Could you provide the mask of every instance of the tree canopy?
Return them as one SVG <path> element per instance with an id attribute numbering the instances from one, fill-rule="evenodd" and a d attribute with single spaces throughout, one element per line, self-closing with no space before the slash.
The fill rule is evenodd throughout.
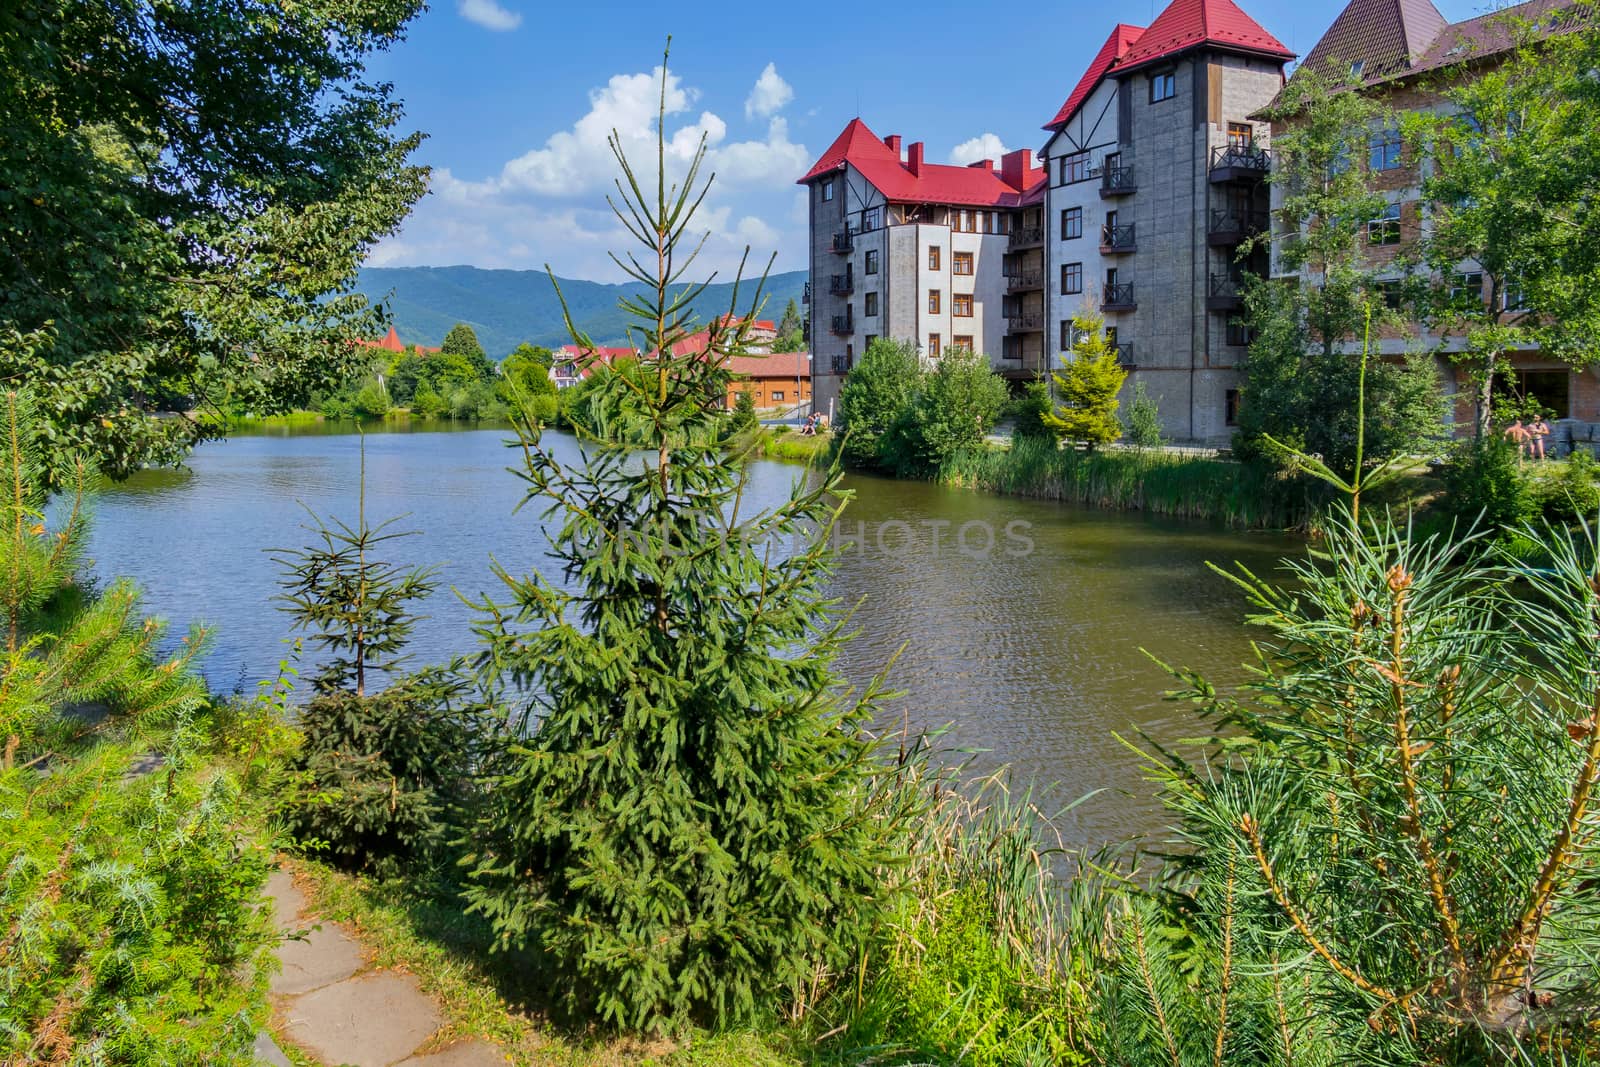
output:
<path id="1" fill-rule="evenodd" d="M 379 332 L 380 311 L 352 290 L 357 269 L 376 241 L 394 231 L 424 190 L 427 171 L 408 162 L 421 137 L 399 131 L 403 114 L 390 86 L 367 77 L 368 59 L 397 42 L 422 0 L 303 0 L 294 4 L 217 4 L 194 0 L 20 0 L 0 8 L 0 111 L 7 119 L 0 143 L 0 374 L 43 397 L 41 434 L 53 483 L 62 480 L 71 449 L 94 453 L 107 474 L 120 478 L 146 463 L 178 460 L 195 442 L 219 432 L 220 421 L 191 414 L 241 407 L 260 412 L 288 409 L 345 380 L 363 358 L 353 342 Z"/>

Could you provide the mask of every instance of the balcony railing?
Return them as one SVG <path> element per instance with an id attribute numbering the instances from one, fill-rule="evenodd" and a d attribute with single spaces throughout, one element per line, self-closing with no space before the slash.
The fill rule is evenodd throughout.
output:
<path id="1" fill-rule="evenodd" d="M 1102 167 L 1101 172 L 1101 194 L 1103 198 L 1127 195 L 1136 191 L 1137 186 L 1133 164 L 1119 164 Z"/>
<path id="2" fill-rule="evenodd" d="M 1101 242 L 1100 249 L 1103 254 L 1121 254 L 1130 253 L 1136 250 L 1135 223 L 1113 225 L 1104 225 L 1101 229 Z"/>
<path id="3" fill-rule="evenodd" d="M 848 231 L 833 234 L 832 243 L 833 252 L 842 254 L 852 252 L 854 245 L 854 234 Z"/>
<path id="4" fill-rule="evenodd" d="M 834 373 L 846 373 L 850 368 L 850 359 L 848 355 L 844 354 L 834 354 L 831 359 L 831 368 Z"/>
<path id="5" fill-rule="evenodd" d="M 812 282 L 808 281 L 804 283 L 802 299 L 802 304 L 809 304 L 811 301 Z"/>
<path id="6" fill-rule="evenodd" d="M 1102 310 L 1112 311 L 1119 310 L 1131 310 L 1137 307 L 1134 294 L 1134 287 L 1132 282 L 1121 282 L 1123 283 L 1108 284 L 1105 288 L 1101 304 Z"/>
<path id="7" fill-rule="evenodd" d="M 1037 289 L 1042 287 L 1043 276 L 1040 270 L 1022 270 L 1010 273 L 1005 276 L 1008 291 L 1013 291 Z"/>
<path id="8" fill-rule="evenodd" d="M 1208 214 L 1208 244 L 1215 246 L 1235 245 L 1265 230 L 1270 222 L 1266 211 L 1238 211 L 1226 208 L 1210 210 Z"/>
<path id="9" fill-rule="evenodd" d="M 1232 181 L 1244 179 L 1261 179 L 1270 171 L 1271 160 L 1268 149 L 1258 146 L 1253 142 L 1235 143 L 1213 147 L 1211 151 L 1210 175 L 1211 181 Z"/>
<path id="10" fill-rule="evenodd" d="M 1126 371 L 1136 370 L 1137 364 L 1134 355 L 1135 346 L 1129 342 L 1118 341 L 1113 343 L 1118 364 Z"/>
<path id="11" fill-rule="evenodd" d="M 1240 276 L 1233 272 L 1208 274 L 1207 305 L 1208 310 L 1233 310 L 1242 306 L 1242 297 L 1240 291 Z"/>
<path id="12" fill-rule="evenodd" d="M 852 317 L 848 315 L 834 315 L 831 319 L 831 332 L 840 335 L 846 335 L 853 334 L 854 330 Z"/>
<path id="13" fill-rule="evenodd" d="M 1016 248 L 1042 244 L 1044 231 L 1042 226 L 1015 227 L 1010 233 L 1009 242 L 1009 248 Z"/>
<path id="14" fill-rule="evenodd" d="M 1044 322 L 1043 312 L 1028 312 L 1026 313 L 1014 313 L 1007 316 L 1007 324 L 1009 332 L 1028 332 L 1042 330 Z"/>
<path id="15" fill-rule="evenodd" d="M 830 279 L 829 292 L 835 295 L 848 295 L 854 291 L 853 274 L 833 274 Z"/>

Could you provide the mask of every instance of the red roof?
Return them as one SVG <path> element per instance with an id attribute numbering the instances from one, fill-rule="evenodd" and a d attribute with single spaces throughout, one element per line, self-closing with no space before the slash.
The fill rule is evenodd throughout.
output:
<path id="1" fill-rule="evenodd" d="M 1056 115 L 1044 128 L 1050 130 L 1059 130 L 1088 98 L 1103 79 L 1113 64 L 1122 59 L 1139 39 L 1144 30 L 1140 27 L 1127 24 L 1117 24 L 1087 70 Z"/>
<path id="2" fill-rule="evenodd" d="M 414 347 L 425 353 L 435 353 L 441 350 L 437 347 L 417 346 L 408 346 L 402 343 L 398 336 L 395 327 L 391 326 L 384 338 L 378 341 L 357 341 L 360 345 L 398 353 L 404 351 L 409 347 Z"/>
<path id="3" fill-rule="evenodd" d="M 791 353 L 775 353 L 767 355 L 742 355 L 730 357 L 726 366 L 735 374 L 751 378 L 782 378 L 792 380 L 798 377 L 810 377 L 809 356 L 804 352 Z"/>
<path id="4" fill-rule="evenodd" d="M 1245 13 L 1231 0 L 1172 0 L 1171 4 L 1145 29 L 1117 66 L 1120 71 L 1161 60 L 1203 44 L 1245 51 L 1285 60 L 1293 59 L 1295 54 Z"/>
<path id="5" fill-rule="evenodd" d="M 900 153 L 874 134 L 860 118 L 853 119 L 798 183 L 803 184 L 838 169 L 847 163 L 853 166 L 891 202 L 945 204 L 986 207 L 1017 207 L 1025 193 L 1044 180 L 1044 170 L 1029 165 L 1022 169 L 1017 184 L 1005 180 L 1006 168 L 918 163 L 914 172 L 911 163 L 901 161 Z M 920 152 L 921 145 L 912 145 L 913 151 Z"/>

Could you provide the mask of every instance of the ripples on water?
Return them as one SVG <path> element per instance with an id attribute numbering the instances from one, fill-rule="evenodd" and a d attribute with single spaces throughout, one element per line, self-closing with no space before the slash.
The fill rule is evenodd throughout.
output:
<path id="1" fill-rule="evenodd" d="M 1050 503 L 989 496 L 923 484 L 854 476 L 843 536 L 866 535 L 843 553 L 833 585 L 860 632 L 840 665 L 851 680 L 863 683 L 902 647 L 889 679 L 906 694 L 889 705 L 889 715 L 918 727 L 951 726 L 950 743 L 986 751 L 974 758 L 983 769 L 1009 763 L 1021 776 L 1055 784 L 1053 799 L 1062 803 L 1097 789 L 1107 790 L 1063 817 L 1062 830 L 1073 843 L 1099 845 L 1160 824 L 1136 772 L 1137 759 L 1112 737 L 1142 729 L 1165 741 L 1197 732 L 1188 709 L 1161 699 L 1171 681 L 1140 649 L 1176 666 L 1201 666 L 1217 682 L 1238 681 L 1248 651 L 1242 600 L 1230 584 L 1203 565 L 1238 560 L 1263 575 L 1292 544 L 1284 539 L 1236 535 L 1201 526 L 1074 510 Z M 285 651 L 287 620 L 272 603 L 278 577 L 266 550 L 303 544 L 305 507 L 353 521 L 361 439 L 349 434 L 238 438 L 200 448 L 185 471 L 147 472 L 99 497 L 90 548 L 96 574 L 132 576 L 145 588 L 147 605 L 179 630 L 200 619 L 217 627 L 205 670 L 213 687 L 225 690 L 272 675 Z M 493 554 L 514 573 L 550 563 L 534 508 L 512 516 L 524 484 L 504 470 L 519 457 L 504 446 L 506 431 L 367 435 L 368 516 L 374 520 L 409 512 L 399 527 L 423 534 L 392 543 L 399 562 L 439 564 L 441 585 L 411 646 L 419 665 L 472 649 L 471 614 L 449 588 L 470 596 L 497 590 L 488 562 Z M 763 463 L 753 473 L 755 503 L 775 502 L 802 471 L 790 465 Z M 957 550 L 955 533 L 974 521 L 996 530 L 996 549 L 975 557 Z M 1015 556 L 1003 532 L 1008 523 L 1025 523 L 1033 551 Z M 554 448 L 575 457 L 574 443 L 557 437 Z M 973 526 L 968 547 L 983 545 Z"/>

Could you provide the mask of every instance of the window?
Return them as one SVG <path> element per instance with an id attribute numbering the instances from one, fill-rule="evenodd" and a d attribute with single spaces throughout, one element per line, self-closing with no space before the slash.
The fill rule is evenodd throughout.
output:
<path id="1" fill-rule="evenodd" d="M 1240 396 L 1238 389 L 1227 389 L 1224 395 L 1224 412 L 1225 426 L 1233 427 L 1238 425 L 1239 405 Z"/>
<path id="2" fill-rule="evenodd" d="M 1401 282 L 1397 280 L 1383 280 L 1376 283 L 1376 288 L 1386 307 L 1391 310 L 1399 310 L 1403 303 L 1404 296 Z"/>
<path id="3" fill-rule="evenodd" d="M 954 275 L 971 276 L 974 272 L 974 258 L 972 252 L 952 252 L 952 271 Z"/>
<path id="4" fill-rule="evenodd" d="M 845 362 L 846 370 L 853 365 L 853 343 L 847 343 L 846 348 Z"/>
<path id="5" fill-rule="evenodd" d="M 1108 291 L 1113 288 L 1118 284 L 1118 268 L 1108 268 L 1105 273 L 1105 284 Z"/>
<path id="6" fill-rule="evenodd" d="M 941 353 L 941 335 L 937 333 L 928 334 L 927 353 L 932 358 L 937 358 Z"/>
<path id="7" fill-rule="evenodd" d="M 1349 70 L 1349 76 L 1352 81 L 1360 80 L 1363 74 L 1364 68 L 1364 60 L 1356 60 L 1350 63 Z"/>
<path id="8" fill-rule="evenodd" d="M 1396 245 L 1400 243 L 1401 235 L 1400 225 L 1401 209 L 1399 204 L 1389 204 L 1381 215 L 1370 220 L 1367 224 L 1369 243 L 1373 245 Z"/>
<path id="9" fill-rule="evenodd" d="M 971 226 L 971 213 L 965 209 L 961 209 L 955 213 L 953 229 L 959 232 L 970 232 Z"/>
<path id="10" fill-rule="evenodd" d="M 952 342 L 953 347 L 966 349 L 970 351 L 974 349 L 974 340 L 972 335 L 955 335 Z"/>
<path id="11" fill-rule="evenodd" d="M 1105 326 L 1102 331 L 1104 337 L 1108 348 L 1115 348 L 1118 335 L 1118 327 L 1114 326 Z"/>
<path id="12" fill-rule="evenodd" d="M 770 399 L 775 402 L 780 402 L 785 400 L 785 392 L 781 390 L 773 390 L 770 394 Z"/>
<path id="13" fill-rule="evenodd" d="M 971 317 L 973 313 L 973 296 L 969 294 L 952 294 L 952 314 L 957 317 Z"/>
<path id="14" fill-rule="evenodd" d="M 879 294 L 876 292 L 867 292 L 864 297 L 864 316 L 869 317 L 876 317 L 878 314 L 878 304 Z"/>
<path id="15" fill-rule="evenodd" d="M 1174 71 L 1169 70 L 1151 75 L 1150 80 L 1150 102 L 1154 103 L 1163 101 L 1173 98 L 1176 94 L 1176 80 Z"/>
<path id="16" fill-rule="evenodd" d="M 941 310 L 941 291 L 936 289 L 929 289 L 928 294 L 927 309 L 929 314 L 939 314 Z"/>
<path id="17" fill-rule="evenodd" d="M 937 246 L 930 246 L 928 252 L 928 269 L 931 271 L 937 271 L 941 269 L 941 249 Z"/>
<path id="18" fill-rule="evenodd" d="M 1082 293 L 1083 270 L 1081 263 L 1068 263 L 1061 266 L 1061 293 L 1065 295 Z"/>
<path id="19" fill-rule="evenodd" d="M 832 178 L 823 182 L 821 187 L 822 191 L 822 200 L 826 202 L 834 200 L 834 183 Z"/>
<path id="20" fill-rule="evenodd" d="M 972 232 L 985 233 L 991 232 L 990 215 L 988 212 L 980 211 L 974 211 L 974 228 Z"/>
<path id="21" fill-rule="evenodd" d="M 1236 317 L 1230 317 L 1226 323 L 1225 338 L 1225 343 L 1230 346 L 1241 347 L 1249 345 L 1253 339 L 1253 332 L 1244 320 Z"/>
<path id="22" fill-rule="evenodd" d="M 1084 181 L 1089 178 L 1089 154 L 1086 150 L 1066 155 L 1061 158 L 1060 171 L 1060 184 L 1069 184 Z"/>
<path id="23" fill-rule="evenodd" d="M 1508 312 L 1523 311 L 1528 310 L 1526 295 L 1520 280 L 1507 278 L 1502 284 L 1502 310 Z"/>
<path id="24" fill-rule="evenodd" d="M 1470 308 L 1483 304 L 1483 276 L 1481 272 L 1460 272 L 1452 276 L 1449 297 L 1452 306 Z"/>
<path id="25" fill-rule="evenodd" d="M 1327 165 L 1327 177 L 1331 180 L 1349 171 L 1351 164 L 1349 146 L 1345 144 L 1340 144 Z"/>
<path id="26" fill-rule="evenodd" d="M 1079 207 L 1062 209 L 1060 217 L 1060 239 L 1064 240 L 1081 238 L 1083 223 L 1083 209 Z"/>
<path id="27" fill-rule="evenodd" d="M 862 231 L 868 231 L 877 229 L 881 224 L 881 207 L 874 207 L 863 211 Z"/>
<path id="28" fill-rule="evenodd" d="M 1374 171 L 1386 171 L 1400 168 L 1402 161 L 1402 143 L 1399 131 L 1393 128 L 1385 128 L 1373 132 L 1368 140 L 1369 156 L 1369 170 Z"/>
<path id="29" fill-rule="evenodd" d="M 1059 332 L 1059 348 L 1063 351 L 1068 351 L 1072 349 L 1073 345 L 1073 324 L 1072 320 L 1061 320 Z"/>
<path id="30" fill-rule="evenodd" d="M 879 271 L 879 251 L 874 249 L 865 252 L 865 256 L 864 273 L 868 275 L 876 275 Z"/>
<path id="31" fill-rule="evenodd" d="M 865 340 L 866 348 L 870 348 L 874 342 L 878 341 L 878 335 L 866 335 Z"/>
<path id="32" fill-rule="evenodd" d="M 1250 123 L 1230 122 L 1227 125 L 1227 143 L 1229 148 L 1236 149 L 1248 149 L 1252 147 L 1254 142 L 1253 127 Z"/>

